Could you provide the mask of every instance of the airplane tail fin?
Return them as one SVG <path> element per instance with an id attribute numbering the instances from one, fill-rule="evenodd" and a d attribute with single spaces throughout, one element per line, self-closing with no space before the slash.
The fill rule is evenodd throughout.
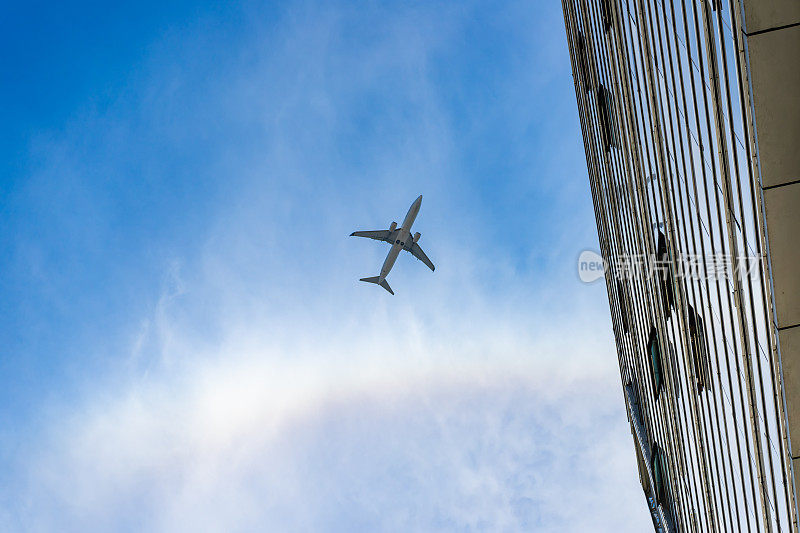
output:
<path id="1" fill-rule="evenodd" d="M 385 278 L 381 282 L 379 275 L 374 277 L 362 278 L 359 280 L 361 281 L 378 284 L 391 294 L 394 295 L 393 291 Z"/>

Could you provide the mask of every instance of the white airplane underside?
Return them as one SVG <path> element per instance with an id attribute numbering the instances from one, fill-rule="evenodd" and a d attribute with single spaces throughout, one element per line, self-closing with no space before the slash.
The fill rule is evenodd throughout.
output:
<path id="1" fill-rule="evenodd" d="M 392 222 L 388 230 L 360 231 L 353 232 L 351 236 L 363 237 L 388 243 L 392 246 L 385 260 L 379 276 L 363 278 L 360 281 L 378 284 L 390 293 L 394 294 L 386 279 L 401 250 L 408 251 L 433 271 L 436 269 L 433 264 L 423 251 L 417 242 L 422 234 L 418 232 L 411 234 L 410 229 L 419 211 L 422 199 L 421 194 L 411 206 L 402 225 L 398 228 L 396 222 Z"/>

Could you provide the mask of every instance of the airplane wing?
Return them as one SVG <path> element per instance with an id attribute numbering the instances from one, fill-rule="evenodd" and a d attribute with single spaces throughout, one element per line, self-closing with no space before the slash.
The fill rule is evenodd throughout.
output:
<path id="1" fill-rule="evenodd" d="M 359 231 L 353 232 L 350 236 L 364 237 L 380 241 L 390 242 L 391 231 L 387 230 L 377 230 L 375 231 Z"/>
<path id="2" fill-rule="evenodd" d="M 420 246 L 416 243 L 414 243 L 411 248 L 410 251 L 415 257 L 421 261 L 433 271 L 436 269 L 433 264 L 423 251 Z"/>

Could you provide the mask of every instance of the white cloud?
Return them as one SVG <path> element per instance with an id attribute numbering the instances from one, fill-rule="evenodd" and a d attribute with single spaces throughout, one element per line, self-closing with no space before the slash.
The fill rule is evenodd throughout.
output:
<path id="1" fill-rule="evenodd" d="M 602 341 L 569 338 L 562 329 L 551 339 L 531 340 L 516 323 L 518 335 L 498 336 L 489 316 L 485 331 L 470 338 L 471 350 L 441 332 L 407 341 L 392 339 L 393 325 L 407 325 L 406 316 L 380 326 L 369 324 L 368 342 L 346 331 L 299 349 L 253 337 L 223 344 L 171 370 L 116 390 L 94 393 L 87 404 L 56 424 L 44 448 L 36 451 L 27 499 L 34 504 L 22 518 L 33 529 L 99 530 L 104 529 L 271 531 L 524 530 L 577 531 L 593 525 L 634 530 L 635 519 L 608 508 L 611 502 L 627 497 L 640 504 L 639 525 L 645 510 L 636 482 L 631 441 L 614 382 L 614 363 Z M 573 357 L 580 364 L 563 366 L 563 359 Z"/>

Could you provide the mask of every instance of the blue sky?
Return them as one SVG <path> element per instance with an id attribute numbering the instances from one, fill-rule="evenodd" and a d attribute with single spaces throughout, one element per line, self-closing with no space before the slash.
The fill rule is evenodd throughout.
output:
<path id="1" fill-rule="evenodd" d="M 648 523 L 621 397 L 604 286 L 579 284 L 575 266 L 579 252 L 597 243 L 560 7 L 528 2 L 405 2 L 167 3 L 53 5 L 32 2 L 3 8 L 2 29 L 0 180 L 0 468 L 0 530 L 85 530 L 366 531 L 576 531 L 591 524 L 605 529 L 641 531 Z M 396 297 L 357 279 L 378 274 L 386 249 L 378 243 L 346 237 L 354 229 L 381 229 L 402 216 L 419 193 L 425 196 L 415 228 L 437 269 L 433 274 L 410 256 L 400 258 L 390 276 Z"/>

